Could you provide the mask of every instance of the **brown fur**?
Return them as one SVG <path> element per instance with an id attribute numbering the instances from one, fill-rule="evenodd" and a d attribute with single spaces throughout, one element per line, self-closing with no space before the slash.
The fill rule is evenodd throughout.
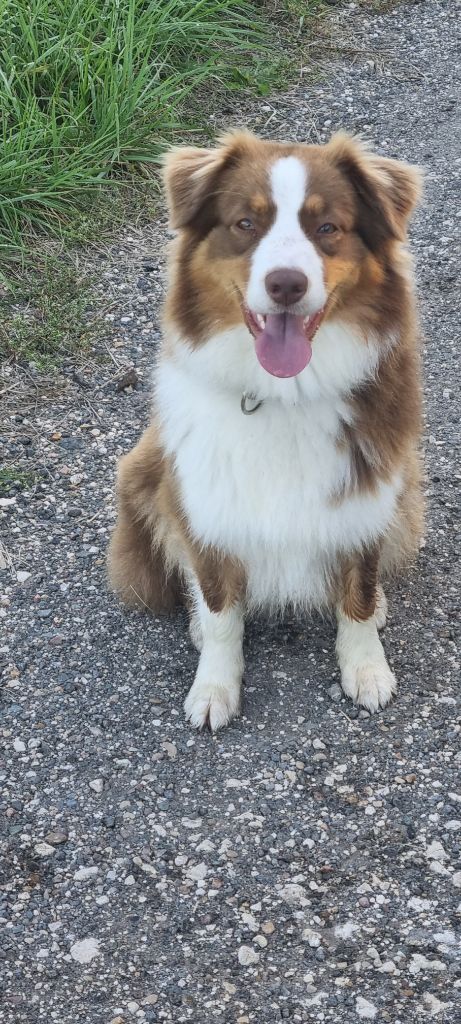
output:
<path id="1" fill-rule="evenodd" d="M 424 504 L 421 487 L 422 483 L 422 463 L 418 452 L 414 448 L 407 450 L 404 467 L 404 480 L 401 494 L 398 500 L 397 511 L 390 529 L 383 539 L 380 561 L 380 571 L 382 575 L 393 574 L 405 565 L 414 560 L 419 550 L 424 531 Z"/>
<path id="2" fill-rule="evenodd" d="M 173 469 L 160 449 L 155 425 L 151 424 L 134 449 L 120 460 L 117 485 L 118 509 L 117 523 L 110 542 L 108 557 L 109 582 L 126 605 L 142 606 L 155 613 L 172 611 L 186 597 L 181 572 L 186 565 L 193 568 L 206 601 L 212 611 L 218 612 L 231 605 L 243 595 L 245 584 L 244 572 L 239 564 L 211 549 L 201 548 L 190 535 L 187 522 L 181 510 Z"/>
<path id="3" fill-rule="evenodd" d="M 177 571 L 168 572 L 164 547 L 158 543 L 157 530 L 159 523 L 158 498 L 165 470 L 165 464 L 161 450 L 157 443 L 154 430 L 151 426 L 144 434 L 135 448 L 120 460 L 117 481 L 118 514 L 116 527 L 110 542 L 108 558 L 109 583 L 127 605 L 143 606 L 155 613 L 172 611 L 181 598 L 181 588 Z"/>
<path id="4" fill-rule="evenodd" d="M 325 202 L 322 196 L 314 193 L 310 195 L 306 201 L 305 206 L 306 212 L 308 216 L 312 216 L 316 217 L 321 216 L 325 209 Z"/>
<path id="5" fill-rule="evenodd" d="M 200 549 L 197 545 L 189 542 L 189 548 L 190 562 L 194 569 L 204 598 L 210 610 L 216 613 L 220 612 L 236 603 L 244 596 L 245 584 L 245 574 L 242 566 L 236 561 L 221 554 L 213 548 Z"/>
<path id="6" fill-rule="evenodd" d="M 349 618 L 358 621 L 365 621 L 373 615 L 376 605 L 379 564 L 379 549 L 377 545 L 370 549 L 358 553 L 345 562 L 341 572 L 339 602 L 345 615 Z"/>

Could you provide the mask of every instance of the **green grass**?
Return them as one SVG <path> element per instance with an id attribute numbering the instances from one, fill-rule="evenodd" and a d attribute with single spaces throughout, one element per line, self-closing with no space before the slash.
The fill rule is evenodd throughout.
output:
<path id="1" fill-rule="evenodd" d="M 206 82 L 207 93 L 218 85 L 238 86 L 241 78 L 264 91 L 270 71 L 269 50 L 269 26 L 256 2 L 224 0 L 0 0 L 0 35 L 2 42 L 0 81 L 0 265 L 35 257 L 35 233 L 58 236 L 78 207 L 87 206 L 104 180 L 118 186 L 128 165 L 157 161 L 164 143 L 178 137 L 190 123 L 183 110 L 194 89 Z"/>
<path id="2" fill-rule="evenodd" d="M 14 467 L 9 468 L 0 468 L 0 497 L 7 497 L 11 491 L 16 491 L 31 487 L 36 483 L 37 476 L 34 472 L 25 472 Z"/>
<path id="3" fill-rule="evenodd" d="M 96 301 L 91 274 L 81 269 L 68 257 L 64 260 L 49 256 L 39 272 L 31 270 L 23 274 L 12 295 L 7 293 L 0 301 L 0 359 L 11 359 L 21 362 L 33 362 L 39 369 L 49 370 L 56 366 L 62 357 L 70 353 L 76 354 L 87 349 L 93 339 L 103 331 L 102 311 Z"/>
<path id="4" fill-rule="evenodd" d="M 31 363 L 48 372 L 70 353 L 84 352 L 104 333 L 100 296 L 95 293 L 90 274 L 85 272 L 84 246 L 110 241 L 124 223 L 142 223 L 154 217 L 158 198 L 157 161 L 166 144 L 194 140 L 202 144 L 213 137 L 209 113 L 219 108 L 225 95 L 243 89 L 263 96 L 291 81 L 299 53 L 300 39 L 323 0 L 59 0 L 0 0 L 1 57 L 0 62 L 0 358 Z"/>

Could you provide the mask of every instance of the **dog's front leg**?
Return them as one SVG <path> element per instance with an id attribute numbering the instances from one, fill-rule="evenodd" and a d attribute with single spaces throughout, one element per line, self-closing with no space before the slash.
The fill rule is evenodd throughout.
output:
<path id="1" fill-rule="evenodd" d="M 385 597 L 378 583 L 379 550 L 373 549 L 355 556 L 343 570 L 339 599 L 336 607 L 338 626 L 336 648 L 341 674 L 342 689 L 354 702 L 372 712 L 388 704 L 397 689 L 395 677 L 388 665 L 382 644 L 378 635 L 378 628 L 385 620 Z"/>
<path id="2" fill-rule="evenodd" d="M 242 601 L 243 583 L 241 573 L 223 560 L 202 556 L 196 564 L 196 570 L 190 578 L 190 587 L 193 604 L 191 622 L 194 641 L 201 650 L 199 663 L 194 682 L 185 701 L 186 716 L 193 726 L 200 728 L 209 723 L 212 732 L 228 724 L 239 711 L 243 668 L 243 643 L 244 621 Z"/>

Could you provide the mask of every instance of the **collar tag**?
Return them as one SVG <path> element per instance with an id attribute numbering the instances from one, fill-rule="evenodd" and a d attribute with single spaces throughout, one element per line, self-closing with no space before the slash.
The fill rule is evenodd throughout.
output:
<path id="1" fill-rule="evenodd" d="M 257 395 L 252 392 L 243 392 L 241 400 L 241 410 L 244 415 L 251 415 L 257 411 L 263 403 L 263 400 L 257 400 Z"/>

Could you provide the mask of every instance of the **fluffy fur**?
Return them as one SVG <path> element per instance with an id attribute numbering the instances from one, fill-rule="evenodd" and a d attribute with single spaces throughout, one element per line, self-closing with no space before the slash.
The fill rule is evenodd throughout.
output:
<path id="1" fill-rule="evenodd" d="M 360 141 L 341 134 L 324 147 L 261 142 L 247 133 L 227 137 L 215 150 L 179 149 L 166 157 L 165 178 L 172 225 L 179 231 L 170 258 L 170 285 L 165 309 L 164 340 L 156 371 L 152 422 L 134 450 L 121 460 L 118 481 L 119 516 L 108 554 L 111 583 L 125 601 L 167 611 L 184 598 L 191 607 L 191 635 L 201 651 L 196 678 L 184 706 L 192 725 L 220 728 L 238 712 L 243 666 L 242 645 L 244 616 L 254 609 L 333 607 L 338 617 L 337 651 L 344 690 L 352 699 L 373 711 L 387 703 L 397 688 L 376 629 L 385 622 L 386 603 L 379 578 L 416 553 L 423 525 L 417 445 L 420 426 L 419 361 L 410 265 L 404 247 L 407 220 L 419 196 L 419 176 L 414 168 L 370 154 Z M 268 292 L 268 275 L 281 269 L 306 278 L 306 292 L 284 309 L 311 337 L 312 358 L 300 373 L 283 378 L 268 373 L 257 356 L 259 332 L 282 308 Z M 241 414 L 242 394 L 259 406 L 251 416 Z M 313 338 L 308 333 L 317 316 L 321 322 Z"/>

